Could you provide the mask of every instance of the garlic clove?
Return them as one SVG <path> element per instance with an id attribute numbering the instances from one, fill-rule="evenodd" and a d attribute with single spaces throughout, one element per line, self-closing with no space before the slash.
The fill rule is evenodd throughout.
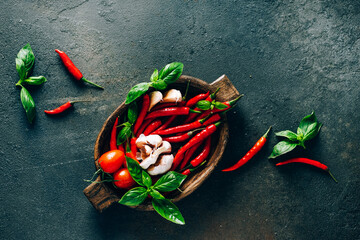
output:
<path id="1" fill-rule="evenodd" d="M 146 136 L 146 140 L 147 144 L 151 145 L 151 147 L 157 148 L 163 143 L 162 139 L 159 135 L 153 134 L 154 135 L 150 135 Z"/>
<path id="2" fill-rule="evenodd" d="M 182 95 L 180 91 L 175 89 L 171 89 L 165 93 L 162 102 L 176 102 L 176 103 L 181 101 L 182 99 Z"/>
<path id="3" fill-rule="evenodd" d="M 144 145 L 140 150 L 141 154 L 141 159 L 146 159 L 152 152 L 152 148 L 148 145 Z"/>
<path id="4" fill-rule="evenodd" d="M 168 142 L 167 141 L 163 141 L 162 145 L 157 149 L 154 150 L 153 153 L 141 162 L 140 165 L 143 169 L 147 169 L 148 168 L 153 164 L 155 164 L 160 154 L 165 153 L 170 153 L 171 151 L 171 144 Z"/>
<path id="5" fill-rule="evenodd" d="M 166 172 L 171 168 L 174 158 L 175 157 L 171 154 L 167 155 L 162 155 L 155 165 L 150 166 L 147 171 L 150 175 L 155 176 L 153 175 L 158 175 L 162 174 Z"/>
<path id="6" fill-rule="evenodd" d="M 153 107 L 158 103 L 161 101 L 162 101 L 163 97 L 162 93 L 159 91 L 154 91 L 149 94 L 150 96 L 150 103 L 148 111 L 149 112 L 152 108 Z"/>
<path id="7" fill-rule="evenodd" d="M 135 143 L 136 143 L 137 148 L 140 149 L 145 145 L 147 144 L 147 140 L 145 135 L 144 134 L 140 134 L 140 135 L 137 139 Z"/>

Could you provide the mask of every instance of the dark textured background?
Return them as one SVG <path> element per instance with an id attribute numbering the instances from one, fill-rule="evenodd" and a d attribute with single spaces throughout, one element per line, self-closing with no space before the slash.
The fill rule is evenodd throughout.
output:
<path id="1" fill-rule="evenodd" d="M 2 140 L 0 146 L 1 165 L 0 212 L 1 216 L 0 239 L 360 239 L 360 186 L 359 76 L 360 34 L 360 1 L 222 1 L 150 1 L 80 0 L 50 2 L 39 0 L 35 1 L 1 1 L 0 6 L 0 40 L 1 76 L 0 129 Z M 93 146 L 97 135 L 105 119 L 125 98 L 127 91 L 136 83 L 148 80 L 154 68 L 160 68 L 171 61 L 182 61 L 185 66 L 184 73 L 211 82 L 225 73 L 244 96 L 233 112 L 229 112 L 230 142 L 219 166 L 210 178 L 193 194 L 177 204 L 186 219 L 186 226 L 180 226 L 167 222 L 153 212 L 139 212 L 118 205 L 100 215 L 95 211 L 81 191 L 88 185 L 82 180 L 90 178 L 94 170 L 93 159 Z M 307 166 L 291 166 L 278 169 L 267 158 L 277 140 L 273 133 L 264 149 L 247 165 L 234 173 L 223 173 L 218 170 L 235 163 L 272 124 L 276 132 L 287 129 L 296 130 L 299 120 L 313 110 L 324 125 L 319 136 L 307 145 L 307 150 L 298 152 L 295 156 L 307 156 L 327 164 L 340 182 L 335 183 L 327 174 Z M 33 127 L 27 123 L 15 84 L 18 79 L 14 59 L 19 49 L 30 42 L 36 56 L 34 75 L 44 74 L 49 81 L 41 87 L 30 89 L 37 106 L 37 117 Z M 87 78 L 104 86 L 104 91 L 74 82 L 55 53 L 55 47 L 68 53 Z M 42 110 L 58 106 L 70 99 L 91 99 L 91 102 L 77 104 L 69 113 L 57 118 L 45 116 Z"/>

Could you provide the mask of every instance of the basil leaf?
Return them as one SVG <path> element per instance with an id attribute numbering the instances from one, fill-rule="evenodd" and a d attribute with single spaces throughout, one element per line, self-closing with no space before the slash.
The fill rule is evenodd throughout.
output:
<path id="1" fill-rule="evenodd" d="M 138 116 L 138 110 L 137 103 L 135 102 L 133 102 L 129 105 L 128 110 L 128 120 L 130 124 L 134 124 L 135 123 Z"/>
<path id="2" fill-rule="evenodd" d="M 179 62 L 174 62 L 169 64 L 168 64 L 162 69 L 161 70 L 159 74 L 159 79 L 164 80 L 165 83 L 168 84 L 174 83 L 180 76 L 182 74 L 183 68 L 183 64 Z"/>
<path id="3" fill-rule="evenodd" d="M 185 223 L 185 221 L 179 210 L 173 203 L 166 199 L 159 199 L 153 198 L 152 203 L 153 206 L 156 211 L 159 214 L 166 219 L 177 224 L 184 225 Z"/>
<path id="4" fill-rule="evenodd" d="M 274 146 L 273 150 L 269 158 L 275 158 L 279 156 L 289 152 L 293 150 L 298 145 L 297 143 L 293 143 L 288 141 L 282 141 L 280 142 Z"/>
<path id="5" fill-rule="evenodd" d="M 129 104 L 145 93 L 149 88 L 151 84 L 152 83 L 143 82 L 145 83 L 140 83 L 132 87 L 129 92 L 126 99 L 125 104 Z"/>
<path id="6" fill-rule="evenodd" d="M 35 105 L 34 101 L 28 90 L 24 87 L 21 88 L 20 97 L 21 101 L 24 109 L 25 109 L 27 118 L 30 123 L 32 123 L 35 117 Z"/>
<path id="7" fill-rule="evenodd" d="M 25 78 L 27 77 L 33 66 L 34 65 L 35 57 L 31 47 L 30 44 L 26 44 L 22 49 L 21 48 L 16 57 L 24 62 L 26 75 Z"/>
<path id="8" fill-rule="evenodd" d="M 228 108 L 229 107 L 225 104 L 220 102 L 215 102 L 215 108 L 221 110 Z"/>
<path id="9" fill-rule="evenodd" d="M 146 171 L 142 171 L 142 182 L 148 189 L 152 184 L 152 180 L 150 176 Z"/>
<path id="10" fill-rule="evenodd" d="M 303 138 L 304 141 L 310 140 L 314 138 L 319 132 L 322 125 L 323 124 L 316 122 L 318 123 L 314 123 L 312 124 L 308 127 L 308 131 L 305 134 Z"/>
<path id="11" fill-rule="evenodd" d="M 167 87 L 167 82 L 166 84 L 164 80 L 160 80 L 156 82 L 152 82 L 151 86 L 153 87 L 157 90 L 165 90 Z"/>
<path id="12" fill-rule="evenodd" d="M 201 100 L 196 103 L 196 107 L 202 110 L 209 110 L 212 104 L 211 103 L 211 102 L 205 100 Z"/>
<path id="13" fill-rule="evenodd" d="M 46 82 L 48 80 L 43 76 L 39 76 L 35 77 L 30 77 L 22 81 L 21 83 L 24 83 L 30 85 L 40 85 Z"/>
<path id="14" fill-rule="evenodd" d="M 131 132 L 131 127 L 132 125 L 128 122 L 127 122 L 123 124 L 124 126 L 119 133 L 117 137 L 117 144 L 119 145 L 125 142 L 131 135 L 132 131 Z"/>
<path id="15" fill-rule="evenodd" d="M 25 63 L 21 59 L 17 58 L 15 59 L 16 65 L 16 69 L 19 75 L 20 80 L 21 80 L 25 79 L 27 75 L 25 67 Z"/>
<path id="16" fill-rule="evenodd" d="M 153 187 L 153 189 L 164 192 L 172 191 L 178 188 L 185 179 L 186 177 L 187 176 L 173 171 L 171 171 L 167 173 L 158 180 Z"/>
<path id="17" fill-rule="evenodd" d="M 138 162 L 131 158 L 126 156 L 127 167 L 130 174 L 134 180 L 135 181 L 140 185 L 143 186 L 145 186 L 142 179 L 142 174 L 143 170 L 139 164 L 138 163 Z"/>
<path id="18" fill-rule="evenodd" d="M 154 189 L 151 189 L 149 193 L 153 198 L 158 199 L 163 199 L 165 198 L 161 193 Z"/>
<path id="19" fill-rule="evenodd" d="M 158 71 L 159 70 L 155 69 L 150 78 L 151 83 L 152 82 L 156 82 L 158 79 Z"/>
<path id="20" fill-rule="evenodd" d="M 289 130 L 284 130 L 286 131 L 283 131 L 275 133 L 276 136 L 278 136 L 287 138 L 292 141 L 296 141 L 298 140 L 297 136 L 298 138 L 297 134 L 296 134 L 293 132 Z"/>
<path id="21" fill-rule="evenodd" d="M 140 204 L 146 199 L 148 194 L 146 189 L 143 187 L 136 187 L 132 189 L 125 193 L 119 201 L 119 203 L 124 205 L 131 206 L 135 206 Z"/>

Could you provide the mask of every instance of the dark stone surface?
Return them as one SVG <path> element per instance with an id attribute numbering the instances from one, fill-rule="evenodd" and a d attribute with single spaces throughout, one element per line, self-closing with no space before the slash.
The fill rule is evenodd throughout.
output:
<path id="1" fill-rule="evenodd" d="M 359 213 L 360 153 L 359 109 L 360 101 L 359 61 L 360 49 L 360 1 L 225 1 L 110 1 L 106 0 L 72 1 L 2 1 L 0 9 L 0 43 L 1 73 L 0 130 L 2 139 L 0 147 L 2 181 L 0 191 L 0 239 L 338 239 L 360 239 Z M 185 227 L 166 222 L 154 212 L 139 212 L 117 205 L 102 214 L 97 213 L 81 192 L 88 185 L 83 181 L 93 174 L 93 147 L 97 134 L 106 118 L 125 98 L 126 93 L 133 84 L 147 80 L 155 67 L 159 68 L 172 61 L 182 61 L 185 65 L 184 73 L 211 82 L 225 73 L 245 96 L 233 111 L 228 114 L 231 129 L 229 145 L 218 169 L 229 166 L 245 153 L 271 124 L 275 131 L 287 129 L 295 130 L 301 118 L 315 109 L 318 118 L 324 125 L 319 136 L 308 144 L 308 149 L 297 154 L 319 160 L 328 165 L 340 182 L 336 185 L 327 174 L 306 166 L 291 166 L 278 169 L 267 158 L 277 140 L 272 132 L 266 148 L 247 165 L 235 172 L 225 174 L 218 170 L 193 194 L 177 204 L 186 219 Z M 37 117 L 33 127 L 27 123 L 15 84 L 18 79 L 14 59 L 19 49 L 30 42 L 37 57 L 34 75 L 44 74 L 49 80 L 43 87 L 30 89 L 37 107 Z M 75 83 L 64 68 L 55 51 L 55 47 L 68 52 L 87 78 L 104 86 L 104 91 Z M 69 99 L 92 99 L 87 103 L 80 103 L 69 113 L 57 118 L 45 116 L 42 111 L 59 105 Z"/>

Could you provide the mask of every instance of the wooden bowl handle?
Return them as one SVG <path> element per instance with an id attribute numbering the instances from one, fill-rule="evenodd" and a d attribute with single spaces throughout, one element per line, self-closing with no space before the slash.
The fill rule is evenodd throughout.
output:
<path id="1" fill-rule="evenodd" d="M 83 190 L 83 191 L 85 195 L 97 211 L 101 212 L 107 208 L 114 203 L 120 200 L 118 196 L 114 194 L 113 193 L 105 183 L 97 183 L 93 182 L 87 187 Z M 96 180 L 97 181 L 101 181 L 100 177 L 99 176 Z"/>
<path id="2" fill-rule="evenodd" d="M 225 74 L 224 74 L 210 84 L 214 89 L 220 88 L 220 90 L 218 94 L 217 95 L 217 99 L 220 101 L 228 101 L 240 96 L 240 95 L 236 88 L 235 87 Z"/>

